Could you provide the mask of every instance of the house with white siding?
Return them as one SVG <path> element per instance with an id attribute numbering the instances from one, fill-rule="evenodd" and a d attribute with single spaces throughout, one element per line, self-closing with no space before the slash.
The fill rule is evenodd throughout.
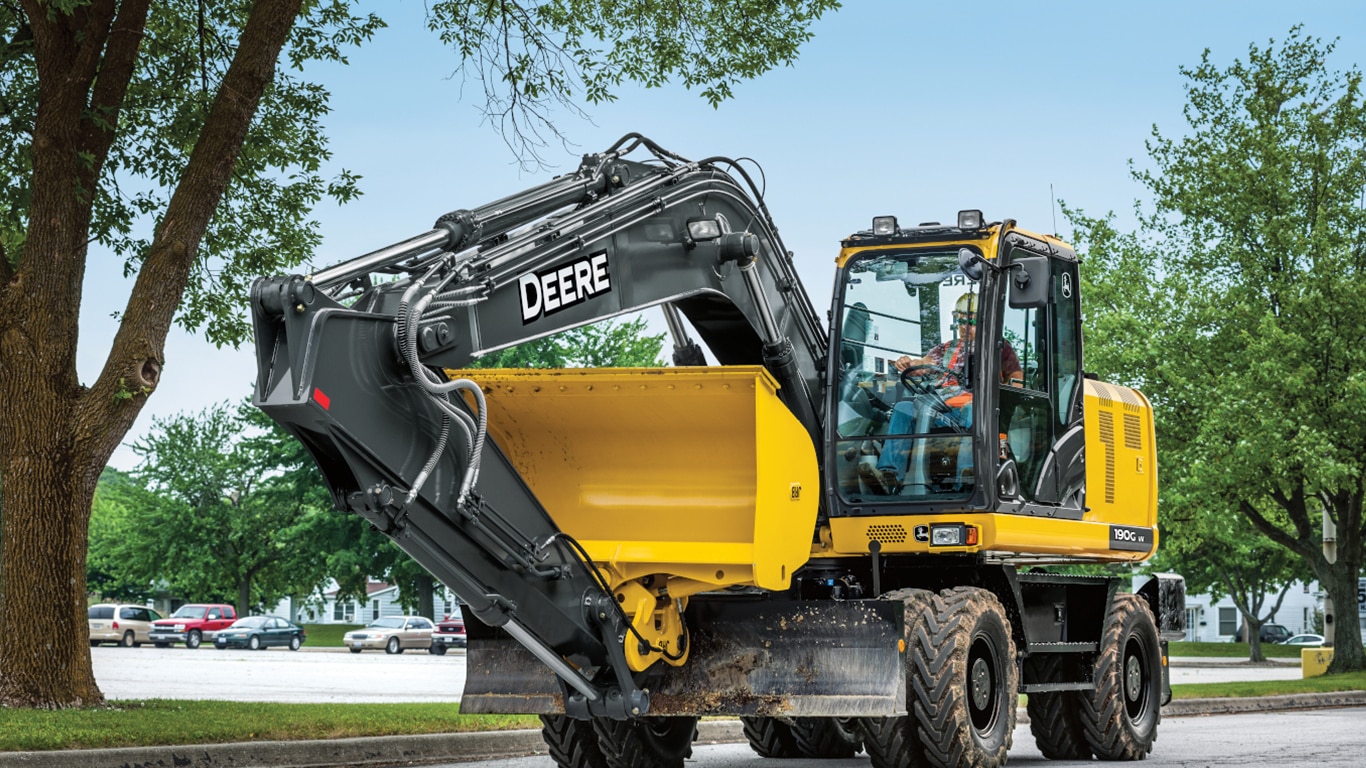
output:
<path id="1" fill-rule="evenodd" d="M 315 624 L 366 624 L 380 617 L 404 615 L 405 611 L 400 600 L 401 595 L 398 586 L 379 581 L 370 581 L 367 585 L 366 599 L 362 601 L 352 598 L 338 599 L 338 590 L 335 585 L 322 593 L 322 603 L 285 600 L 276 608 L 275 615 L 286 616 L 297 622 Z M 455 596 L 448 590 L 442 590 L 439 584 L 434 596 L 434 608 L 437 614 L 433 619 L 438 620 L 455 611 L 457 606 Z"/>
<path id="2" fill-rule="evenodd" d="M 1233 600 L 1228 595 L 1215 600 L 1208 594 L 1201 595 L 1187 594 L 1186 599 L 1187 625 L 1186 641 L 1201 642 L 1233 642 L 1243 619 Z M 1324 596 L 1317 581 L 1293 583 L 1275 615 L 1269 621 L 1286 627 L 1292 635 L 1315 632 L 1314 623 L 1316 613 L 1322 611 Z M 1277 595 L 1268 595 L 1260 612 L 1264 615 L 1275 601 Z"/>

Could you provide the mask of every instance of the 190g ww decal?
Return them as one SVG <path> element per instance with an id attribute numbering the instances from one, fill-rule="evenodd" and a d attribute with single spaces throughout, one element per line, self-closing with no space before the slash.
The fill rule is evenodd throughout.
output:
<path id="1" fill-rule="evenodd" d="M 1153 532 L 1151 528 L 1110 525 L 1110 532 L 1109 549 L 1114 550 L 1149 552 L 1153 547 Z"/>

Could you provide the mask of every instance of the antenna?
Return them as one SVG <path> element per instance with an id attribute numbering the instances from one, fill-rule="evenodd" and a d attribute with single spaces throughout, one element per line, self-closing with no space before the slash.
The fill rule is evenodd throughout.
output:
<path id="1" fill-rule="evenodd" d="M 1054 237 L 1059 237 L 1056 219 L 1056 199 L 1052 183 L 1050 183 L 1050 195 L 1051 207 L 1053 222 Z"/>

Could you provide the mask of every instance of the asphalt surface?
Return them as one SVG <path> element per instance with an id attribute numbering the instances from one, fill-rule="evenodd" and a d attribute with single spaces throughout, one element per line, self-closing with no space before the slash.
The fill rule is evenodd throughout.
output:
<path id="1" fill-rule="evenodd" d="M 546 753 L 538 730 L 343 739 L 320 741 L 258 742 L 61 751 L 0 753 L 0 768 L 236 768 L 341 768 L 345 766 L 394 766 L 494 760 Z M 1191 699 L 1174 701 L 1162 709 L 1163 718 L 1260 712 L 1277 712 L 1338 707 L 1366 707 L 1366 690 L 1338 693 L 1228 699 Z M 1286 664 L 1251 665 L 1233 660 L 1173 660 L 1173 669 L 1207 669 L 1225 679 L 1232 675 L 1244 676 L 1259 668 L 1291 667 Z M 744 739 L 738 720 L 705 720 L 699 724 L 698 744 L 743 743 Z M 1027 723 L 1026 712 L 1019 710 L 1020 723 Z"/>

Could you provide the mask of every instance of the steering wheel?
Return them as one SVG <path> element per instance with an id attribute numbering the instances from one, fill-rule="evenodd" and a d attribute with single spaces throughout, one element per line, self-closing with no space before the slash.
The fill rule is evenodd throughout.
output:
<path id="1" fill-rule="evenodd" d="M 909 391 L 920 394 L 929 394 L 936 391 L 930 384 L 931 381 L 941 379 L 952 373 L 944 366 L 927 363 L 913 363 L 900 372 L 900 381 Z"/>

